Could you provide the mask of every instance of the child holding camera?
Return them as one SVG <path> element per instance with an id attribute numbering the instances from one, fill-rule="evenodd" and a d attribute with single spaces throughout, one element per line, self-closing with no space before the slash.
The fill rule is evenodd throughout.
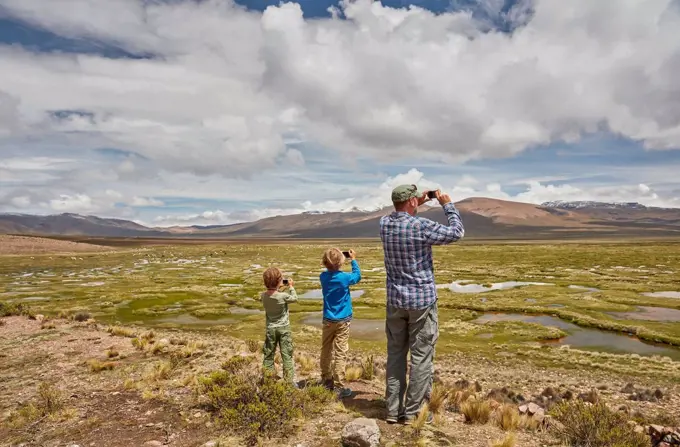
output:
<path id="1" fill-rule="evenodd" d="M 264 285 L 267 289 L 260 297 L 266 313 L 266 331 L 263 349 L 263 369 L 267 372 L 275 372 L 274 362 L 277 345 L 279 347 L 283 364 L 284 379 L 294 384 L 293 343 L 289 320 L 288 303 L 296 302 L 298 298 L 292 278 L 284 281 L 282 273 L 278 268 L 270 267 L 263 274 Z"/>
<path id="2" fill-rule="evenodd" d="M 352 396 L 352 391 L 344 386 L 345 367 L 347 356 L 350 325 L 353 313 L 350 291 L 350 286 L 360 283 L 361 273 L 354 250 L 344 253 L 336 248 L 331 248 L 324 253 L 322 261 L 327 270 L 321 273 L 320 278 L 323 295 L 323 314 L 322 347 L 320 365 L 324 384 L 327 388 L 337 390 L 339 398 Z M 352 273 L 339 271 L 347 258 L 351 259 Z"/>

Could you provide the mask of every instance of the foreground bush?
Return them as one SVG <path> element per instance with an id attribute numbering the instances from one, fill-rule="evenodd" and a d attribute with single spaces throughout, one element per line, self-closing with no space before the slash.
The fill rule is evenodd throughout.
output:
<path id="1" fill-rule="evenodd" d="M 562 425 L 554 428 L 555 432 L 569 446 L 607 447 L 650 447 L 650 441 L 646 435 L 638 433 L 627 423 L 627 418 L 624 414 L 610 410 L 604 403 L 590 404 L 579 400 L 560 404 L 554 408 L 552 412 L 554 416 Z"/>
<path id="2" fill-rule="evenodd" d="M 29 307 L 22 303 L 8 303 L 0 301 L 0 317 L 17 316 L 30 316 L 31 314 Z"/>
<path id="3" fill-rule="evenodd" d="M 304 416 L 311 416 L 320 411 L 334 399 L 334 394 L 322 387 L 317 386 L 299 390 L 268 375 L 262 379 L 252 372 L 250 359 L 246 357 L 235 357 L 222 364 L 222 371 L 216 371 L 208 376 L 199 378 L 196 391 L 208 409 L 214 413 L 225 426 L 243 437 L 245 442 L 250 445 L 256 445 L 259 438 L 283 437 L 294 433 L 296 429 L 294 422 Z"/>

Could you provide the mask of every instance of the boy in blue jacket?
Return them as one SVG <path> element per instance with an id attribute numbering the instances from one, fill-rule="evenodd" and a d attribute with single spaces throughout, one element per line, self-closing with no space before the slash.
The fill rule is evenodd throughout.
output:
<path id="1" fill-rule="evenodd" d="M 323 381 L 326 387 L 337 390 L 340 398 L 352 396 L 352 391 L 344 386 L 345 369 L 347 356 L 350 325 L 353 313 L 350 292 L 350 286 L 360 283 L 361 273 L 354 250 L 349 251 L 352 269 L 352 273 L 347 273 L 340 270 L 346 259 L 342 252 L 336 248 L 331 248 L 324 253 L 322 261 L 327 270 L 321 273 L 320 278 L 323 295 L 323 314 L 322 347 L 320 363 Z"/>

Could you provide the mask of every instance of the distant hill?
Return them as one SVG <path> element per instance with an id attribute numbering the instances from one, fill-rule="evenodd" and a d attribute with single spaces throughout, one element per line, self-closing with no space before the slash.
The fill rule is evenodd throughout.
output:
<path id="1" fill-rule="evenodd" d="M 615 204 L 596 202 L 549 202 L 539 205 L 485 198 L 469 198 L 456 203 L 466 227 L 466 238 L 548 239 L 563 238 L 620 237 L 657 237 L 680 236 L 680 209 L 653 208 L 637 204 Z M 230 225 L 192 226 L 161 228 L 150 228 L 125 220 L 66 214 L 43 216 L 12 214 L 0 214 L 0 233 L 55 236 L 147 238 L 194 238 L 201 239 L 275 237 L 300 238 L 377 238 L 380 217 L 392 211 L 387 208 L 382 210 L 321 213 L 308 212 L 303 214 L 271 217 L 252 222 Z M 445 224 L 445 217 L 439 206 L 422 208 L 420 215 Z"/>

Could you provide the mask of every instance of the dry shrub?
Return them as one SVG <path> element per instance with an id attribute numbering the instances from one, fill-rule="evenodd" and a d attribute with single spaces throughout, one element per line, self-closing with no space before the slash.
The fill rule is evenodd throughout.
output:
<path id="1" fill-rule="evenodd" d="M 578 400 L 571 402 L 566 402 L 558 405 L 552 411 L 554 416 L 561 424 L 553 428 L 556 435 L 569 445 L 574 446 L 603 447 L 650 447 L 649 437 L 643 434 L 635 432 L 633 427 L 627 423 L 628 419 L 626 415 L 618 412 L 611 411 L 603 402 L 592 404 Z"/>
<path id="2" fill-rule="evenodd" d="M 17 316 L 29 316 L 33 315 L 28 306 L 22 303 L 14 303 L 0 302 L 0 317 Z"/>
<path id="3" fill-rule="evenodd" d="M 120 355 L 118 351 L 114 348 L 109 348 L 106 352 L 107 359 L 108 358 L 114 358 L 119 356 Z"/>
<path id="4" fill-rule="evenodd" d="M 490 442 L 490 447 L 514 447 L 516 444 L 516 435 L 513 433 L 508 433 L 504 438 L 500 439 Z"/>
<path id="5" fill-rule="evenodd" d="M 451 411 L 460 412 L 462 404 L 474 396 L 474 392 L 470 389 L 465 389 L 461 390 L 454 387 L 449 392 L 449 397 L 447 401 L 447 408 Z"/>
<path id="6" fill-rule="evenodd" d="M 445 406 L 447 400 L 449 396 L 450 391 L 441 385 L 437 384 L 434 384 L 431 391 L 429 401 L 428 403 L 429 409 L 434 415 L 440 414 L 443 410 Z"/>
<path id="7" fill-rule="evenodd" d="M 87 363 L 90 372 L 96 373 L 107 370 L 113 370 L 116 365 L 114 362 L 102 362 L 96 359 L 90 359 Z"/>
<path id="8" fill-rule="evenodd" d="M 485 424 L 489 421 L 492 411 L 490 403 L 486 400 L 469 399 L 461 404 L 461 411 L 465 418 L 466 423 L 475 424 Z"/>
<path id="9" fill-rule="evenodd" d="M 513 405 L 509 404 L 505 404 L 498 408 L 494 414 L 496 423 L 502 430 L 507 431 L 513 431 L 520 427 L 522 421 L 518 409 Z"/>
<path id="10" fill-rule="evenodd" d="M 345 379 L 350 382 L 359 380 L 362 376 L 363 372 L 363 368 L 359 366 L 349 366 L 346 368 L 345 375 Z"/>
<path id="11" fill-rule="evenodd" d="M 153 343 L 153 342 L 155 339 L 155 334 L 152 330 L 148 330 L 150 331 L 144 332 L 141 336 L 141 338 L 148 341 L 149 343 Z"/>
<path id="12" fill-rule="evenodd" d="M 84 312 L 79 312 L 74 315 L 73 315 L 72 319 L 77 322 L 84 322 L 88 321 L 91 317 L 90 313 Z"/>
<path id="13" fill-rule="evenodd" d="M 520 427 L 526 430 L 531 431 L 537 431 L 542 427 L 542 423 L 538 420 L 532 416 L 528 415 L 522 415 L 520 418 Z"/>
<path id="14" fill-rule="evenodd" d="M 32 401 L 20 406 L 16 411 L 11 412 L 7 420 L 9 427 L 18 428 L 42 418 L 55 416 L 59 413 L 64 410 L 65 402 L 61 393 L 58 389 L 49 383 L 43 382 L 38 387 L 36 395 Z"/>
<path id="15" fill-rule="evenodd" d="M 44 320 L 41 325 L 41 329 L 46 330 L 56 329 L 56 323 L 50 320 Z"/>
<path id="16" fill-rule="evenodd" d="M 130 341 L 134 348 L 140 351 L 145 351 L 147 348 L 149 344 L 148 340 L 141 338 L 134 338 Z"/>

